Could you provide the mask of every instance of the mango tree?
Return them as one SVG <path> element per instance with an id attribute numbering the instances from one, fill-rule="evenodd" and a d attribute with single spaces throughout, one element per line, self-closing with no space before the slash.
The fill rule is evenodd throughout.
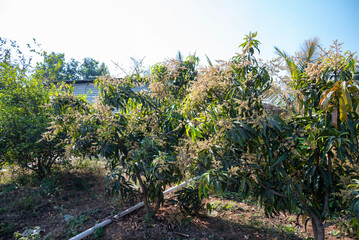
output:
<path id="1" fill-rule="evenodd" d="M 53 100 L 53 107 L 58 110 L 53 117 L 52 136 L 65 132 L 68 137 L 68 148 L 73 152 L 89 156 L 101 156 L 107 158 L 111 171 L 106 180 L 110 194 L 119 194 L 124 200 L 132 193 L 138 192 L 144 202 L 147 214 L 152 217 L 158 210 L 164 199 L 163 192 L 169 184 L 180 182 L 183 176 L 180 170 L 180 163 L 177 158 L 176 149 L 185 132 L 185 127 L 183 123 L 183 117 L 179 110 L 181 101 L 186 94 L 188 83 L 196 77 L 196 68 L 198 61 L 197 57 L 191 56 L 184 60 L 173 60 L 153 66 L 150 78 L 145 79 L 141 76 L 132 75 L 122 79 L 110 79 L 104 78 L 98 79 L 97 84 L 100 93 L 99 100 L 93 106 L 86 106 L 82 104 L 78 104 L 71 94 L 60 95 Z M 144 87 L 144 91 L 134 91 L 135 87 Z"/>
<path id="2" fill-rule="evenodd" d="M 268 217 L 283 211 L 293 212 L 301 215 L 304 222 L 311 220 L 315 239 L 324 239 L 324 222 L 329 216 L 342 208 L 338 193 L 346 187 L 341 182 L 341 177 L 356 174 L 357 136 L 358 113 L 354 111 L 358 106 L 357 96 L 358 96 L 357 84 L 353 79 L 356 64 L 352 55 L 348 53 L 341 55 L 336 47 L 314 63 L 309 63 L 299 78 L 301 82 L 296 87 L 305 100 L 303 112 L 282 119 L 266 112 L 261 98 L 270 87 L 271 79 L 265 66 L 257 62 L 254 56 L 254 50 L 258 48 L 259 42 L 254 39 L 255 34 L 250 34 L 242 45 L 243 53 L 234 57 L 230 62 L 217 66 L 210 67 L 193 85 L 186 104 L 185 112 L 188 118 L 187 133 L 193 140 L 193 150 L 198 155 L 193 163 L 194 171 L 206 172 L 202 175 L 200 191 L 206 196 L 209 190 L 220 192 L 230 182 L 235 183 L 242 195 L 256 197 L 264 207 Z M 203 93 L 201 98 L 195 97 L 199 90 Z M 335 86 L 341 86 L 338 90 Z"/>

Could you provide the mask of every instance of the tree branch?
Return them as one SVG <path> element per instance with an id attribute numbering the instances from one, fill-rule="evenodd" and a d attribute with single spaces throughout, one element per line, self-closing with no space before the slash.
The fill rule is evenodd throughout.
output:
<path id="1" fill-rule="evenodd" d="M 273 194 L 280 197 L 287 198 L 289 198 L 284 194 L 283 194 L 271 189 L 263 184 L 259 182 L 257 182 L 259 185 Z"/>

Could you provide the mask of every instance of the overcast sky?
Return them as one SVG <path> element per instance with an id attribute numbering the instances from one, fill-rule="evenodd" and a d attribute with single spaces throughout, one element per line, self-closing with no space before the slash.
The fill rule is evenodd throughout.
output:
<path id="1" fill-rule="evenodd" d="M 74 58 L 81 61 L 85 57 L 91 57 L 104 62 L 109 66 L 112 73 L 116 73 L 112 60 L 126 67 L 132 57 L 139 59 L 145 57 L 145 65 L 150 65 L 162 61 L 167 58 L 175 57 L 179 50 L 184 55 L 196 52 L 205 65 L 205 53 L 213 60 L 220 59 L 227 60 L 238 51 L 238 47 L 246 33 L 257 31 L 261 44 L 261 58 L 268 59 L 274 57 L 274 45 L 292 54 L 299 49 L 304 40 L 309 38 L 318 37 L 323 46 L 327 47 L 336 39 L 344 43 L 344 49 L 359 52 L 359 0 L 249 0 L 130 0 L 126 1 L 118 0 L 85 1 L 77 0 L 63 0 L 59 1 L 43 0 L 0 0 L 0 37 L 16 40 L 20 44 L 30 43 L 34 37 L 41 44 L 43 49 L 49 52 L 53 51 L 65 54 L 67 59 Z"/>

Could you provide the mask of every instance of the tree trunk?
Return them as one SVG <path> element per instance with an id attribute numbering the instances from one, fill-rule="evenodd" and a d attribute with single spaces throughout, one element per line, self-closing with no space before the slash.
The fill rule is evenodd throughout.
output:
<path id="1" fill-rule="evenodd" d="M 161 203 L 161 198 L 160 193 L 158 197 L 159 198 L 157 198 L 155 206 L 152 212 L 152 216 L 154 216 L 158 211 L 160 207 Z"/>
<path id="2" fill-rule="evenodd" d="M 44 179 L 46 175 L 43 168 L 41 160 L 38 157 L 37 163 L 38 164 L 34 166 L 34 170 L 37 175 L 37 176 L 39 180 L 43 180 Z"/>
<path id="3" fill-rule="evenodd" d="M 147 200 L 147 189 L 142 180 L 141 177 L 140 173 L 137 167 L 138 166 L 134 166 L 134 170 L 135 170 L 136 177 L 140 185 L 142 197 L 143 197 L 144 206 L 147 214 L 151 212 L 151 209 Z"/>
<path id="4" fill-rule="evenodd" d="M 311 221 L 312 219 L 312 224 L 314 239 L 317 240 L 324 240 L 325 238 L 325 231 L 323 223 L 320 218 L 316 216 L 312 216 Z"/>

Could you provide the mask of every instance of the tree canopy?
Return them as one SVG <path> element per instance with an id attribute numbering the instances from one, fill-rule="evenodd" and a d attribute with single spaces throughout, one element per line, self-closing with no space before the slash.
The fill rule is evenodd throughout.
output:
<path id="1" fill-rule="evenodd" d="M 105 76 L 109 74 L 109 71 L 106 65 L 97 61 L 92 58 L 84 58 L 82 63 L 72 58 L 71 58 L 69 62 L 65 62 L 65 56 L 63 53 L 59 53 L 51 52 L 50 54 L 44 53 L 43 56 L 43 62 L 38 63 L 36 67 L 36 75 L 38 78 L 42 78 L 52 82 L 61 81 L 89 80 L 93 80 L 101 76 Z"/>
<path id="2" fill-rule="evenodd" d="M 0 63 L 0 161 L 0 165 L 7 164 L 17 164 L 24 168 L 31 169 L 41 178 L 46 177 L 51 171 L 56 163 L 61 161 L 64 153 L 63 146 L 60 144 L 61 134 L 49 141 L 43 138 L 43 135 L 49 126 L 50 118 L 49 114 L 50 112 L 46 105 L 50 103 L 51 89 L 45 86 L 43 80 L 35 77 L 28 72 L 28 65 L 18 64 L 26 62 L 26 58 L 22 55 L 14 56 L 11 52 L 17 52 L 18 48 L 14 43 L 10 48 L 6 48 L 6 40 L 2 44 Z"/>

